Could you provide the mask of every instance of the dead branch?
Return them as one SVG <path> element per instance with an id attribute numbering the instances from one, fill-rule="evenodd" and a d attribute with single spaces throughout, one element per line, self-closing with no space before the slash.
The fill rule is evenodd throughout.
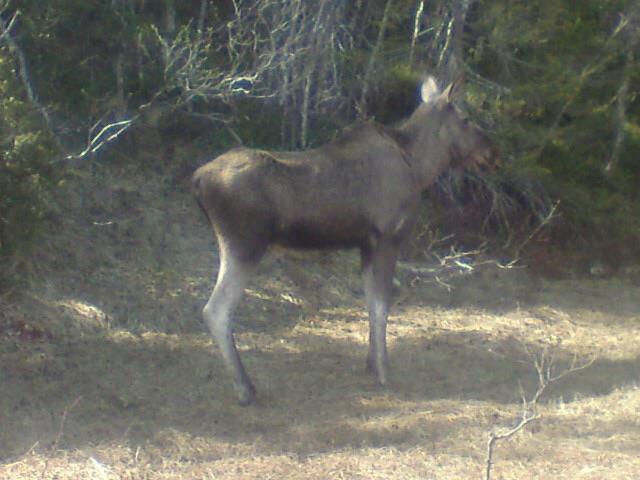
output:
<path id="1" fill-rule="evenodd" d="M 298 0 L 283 2 L 276 0 L 233 0 L 233 15 L 223 27 L 215 29 L 204 26 L 208 2 L 202 0 L 199 17 L 186 25 L 162 29 L 153 26 L 137 39 L 137 61 L 140 77 L 144 57 L 151 64 L 162 66 L 163 85 L 147 104 L 127 112 L 124 104 L 125 64 L 122 54 L 116 61 L 116 78 L 114 87 L 119 105 L 88 129 L 87 144 L 76 153 L 68 153 L 55 133 L 55 125 L 46 109 L 39 101 L 29 75 L 27 60 L 11 34 L 20 14 L 19 10 L 8 20 L 0 22 L 0 41 L 9 46 L 19 68 L 20 77 L 30 102 L 40 114 L 63 155 L 53 162 L 86 159 L 118 141 L 126 133 L 148 117 L 149 105 L 161 116 L 177 111 L 191 115 L 210 115 L 203 111 L 221 103 L 232 104 L 236 96 L 262 98 L 278 96 L 287 121 L 291 122 L 290 138 L 297 147 L 308 144 L 309 117 L 319 109 L 342 104 L 345 100 L 339 88 L 342 67 L 339 63 L 339 53 L 345 45 L 352 43 L 350 31 L 342 20 L 345 8 L 342 2 L 305 2 Z M 221 122 L 235 136 L 229 118 Z M 0 10 L 6 10 L 7 2 L 0 1 Z M 212 60 L 225 57 L 229 60 L 224 63 Z"/>
<path id="2" fill-rule="evenodd" d="M 68 407 L 66 407 L 61 416 L 58 431 L 55 439 L 51 447 L 52 451 L 56 449 L 64 434 L 64 430 L 67 418 L 69 413 L 79 404 L 82 399 L 82 396 L 78 396 Z"/>
<path id="3" fill-rule="evenodd" d="M 68 407 L 66 407 L 61 416 L 60 420 L 57 434 L 50 448 L 52 452 L 56 450 L 64 434 L 65 425 L 69 413 L 79 404 L 82 399 L 82 396 L 78 396 Z M 44 478 L 46 472 L 48 468 L 49 460 L 48 456 L 41 472 L 40 478 Z"/>
<path id="4" fill-rule="evenodd" d="M 0 29 L 2 30 L 0 34 L 0 43 L 4 41 L 6 37 L 10 35 L 13 28 L 20 14 L 19 10 L 12 15 L 11 19 L 6 22 L 0 19 Z M 4 2 L 0 10 L 0 14 L 4 13 L 7 7 L 8 2 Z"/>
<path id="5" fill-rule="evenodd" d="M 236 8 L 237 17 L 228 24 L 229 46 L 232 62 L 225 70 L 212 67 L 209 60 L 213 45 L 220 44 L 213 38 L 214 32 L 204 30 L 204 15 L 206 2 L 201 3 L 201 14 L 196 27 L 191 24 L 183 26 L 172 38 L 168 38 L 156 27 L 152 25 L 151 47 L 143 49 L 143 54 L 149 56 L 155 62 L 159 59 L 163 68 L 164 84 L 162 89 L 156 93 L 148 103 L 143 105 L 123 119 L 121 112 L 110 112 L 105 115 L 89 129 L 89 136 L 86 147 L 78 153 L 65 155 L 64 160 L 83 160 L 97 153 L 121 138 L 123 134 L 151 115 L 163 115 L 179 110 L 190 115 L 206 116 L 208 120 L 220 120 L 240 144 L 241 142 L 227 121 L 214 114 L 203 114 L 194 111 L 191 107 L 195 101 L 227 100 L 234 95 L 240 94 L 257 96 L 254 86 L 271 66 L 274 57 L 263 56 L 262 61 L 254 64 L 252 68 L 245 68 L 242 56 L 246 50 L 236 52 L 237 45 L 243 45 L 247 27 L 242 26 L 242 31 L 238 31 L 239 25 L 244 25 L 246 9 Z M 103 120 L 110 117 L 119 119 L 110 123 Z"/>
<path id="6" fill-rule="evenodd" d="M 91 137 L 87 146 L 84 150 L 77 154 L 70 154 L 63 158 L 66 160 L 81 160 L 90 155 L 94 155 L 100 150 L 109 144 L 115 141 L 126 131 L 135 124 L 138 116 L 131 119 L 124 120 L 108 124 L 102 127 L 97 134 Z M 91 131 L 95 130 L 99 127 L 97 122 L 91 129 Z"/>
<path id="7" fill-rule="evenodd" d="M 555 372 L 555 352 L 546 347 L 532 357 L 538 380 L 538 387 L 531 397 L 527 399 L 526 394 L 521 390 L 522 406 L 522 412 L 518 421 L 513 427 L 495 429 L 488 434 L 487 451 L 485 465 L 485 480 L 490 480 L 493 466 L 493 456 L 496 442 L 508 439 L 523 429 L 530 423 L 540 418 L 540 414 L 538 410 L 538 401 L 549 385 L 573 373 L 590 367 L 595 361 L 595 356 L 580 363 L 577 356 L 574 357 L 569 367 L 558 373 Z M 525 345 L 525 351 L 530 354 L 529 350 Z"/>
<path id="8" fill-rule="evenodd" d="M 487 445 L 487 451 L 485 475 L 485 480 L 490 480 L 493 463 L 493 453 L 496 441 L 508 439 L 524 428 L 526 425 L 539 418 L 537 411 L 531 411 L 529 407 L 529 402 L 523 397 L 523 410 L 522 415 L 518 423 L 513 427 L 509 429 L 505 429 L 498 431 L 493 431 L 489 433 L 489 437 Z"/>
<path id="9" fill-rule="evenodd" d="M 421 25 L 424 8 L 424 0 L 418 0 L 415 14 L 412 34 L 410 47 L 409 60 L 409 67 L 412 68 L 414 64 L 415 57 L 415 53 L 417 41 L 420 31 L 420 25 Z"/>
<path id="10" fill-rule="evenodd" d="M 523 248 L 537 235 L 540 230 L 544 227 L 554 218 L 556 210 L 560 203 L 558 200 L 552 207 L 549 211 L 547 215 L 542 219 L 538 225 L 518 247 L 515 252 L 515 257 L 518 258 Z"/>
<path id="11" fill-rule="evenodd" d="M 194 34 L 191 24 L 184 27 L 172 38 L 165 38 L 157 28 L 153 29 L 151 55 L 160 55 L 167 89 L 179 92 L 173 103 L 174 108 L 187 108 L 197 99 L 206 105 L 213 101 L 233 102 L 236 96 L 247 96 L 257 98 L 277 97 L 285 112 L 286 120 L 291 122 L 290 138 L 296 146 L 305 146 L 308 141 L 309 117 L 322 105 L 339 103 L 342 99 L 338 89 L 340 72 L 337 53 L 351 36 L 343 26 L 344 6 L 339 2 L 325 1 L 314 3 L 297 0 L 291 2 L 234 0 L 232 17 L 221 31 L 206 31 L 199 27 Z M 211 63 L 213 52 L 225 55 L 228 62 L 224 65 Z"/>
<path id="12" fill-rule="evenodd" d="M 409 283 L 413 285 L 416 281 L 431 280 L 448 291 L 451 291 L 454 287 L 449 281 L 454 278 L 475 273 L 479 267 L 493 266 L 500 269 L 508 269 L 517 268 L 517 259 L 504 263 L 498 261 L 487 257 L 487 246 L 486 241 L 475 249 L 462 251 L 458 250 L 456 246 L 451 246 L 447 253 L 442 255 L 432 251 L 429 252 L 431 256 L 435 258 L 436 262 L 429 264 L 419 265 L 406 262 L 398 262 L 397 267 L 398 271 L 405 271 L 413 277 Z"/>
<path id="13" fill-rule="evenodd" d="M 618 161 L 624 143 L 625 137 L 626 109 L 627 100 L 629 85 L 629 79 L 626 74 L 627 67 L 625 70 L 625 76 L 620 86 L 616 95 L 616 112 L 615 125 L 616 133 L 612 150 L 606 165 L 605 166 L 605 172 L 610 173 Z M 631 49 L 627 57 L 631 57 Z M 629 58 L 626 62 L 630 63 Z"/>
<path id="14" fill-rule="evenodd" d="M 464 76 L 467 81 L 472 81 L 479 85 L 483 88 L 494 92 L 498 95 L 511 95 L 512 89 L 496 82 L 477 73 L 467 62 L 463 62 Z"/>

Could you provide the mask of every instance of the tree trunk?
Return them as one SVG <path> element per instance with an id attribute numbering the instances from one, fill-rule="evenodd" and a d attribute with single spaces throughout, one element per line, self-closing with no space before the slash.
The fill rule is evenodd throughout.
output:
<path id="1" fill-rule="evenodd" d="M 125 112 L 127 108 L 125 95 L 124 78 L 124 71 L 125 57 L 124 53 L 120 53 L 116 56 L 115 63 L 116 85 L 116 101 L 118 118 L 121 119 Z"/>
<path id="2" fill-rule="evenodd" d="M 411 42 L 409 60 L 409 66 L 411 70 L 414 66 L 415 56 L 415 51 L 418 37 L 420 32 L 420 28 L 424 7 L 424 0 L 419 0 L 417 5 L 412 35 Z"/>
<path id="3" fill-rule="evenodd" d="M 165 34 L 172 37 L 175 32 L 176 28 L 176 12 L 174 0 L 164 0 L 165 5 L 164 16 L 164 26 Z"/>
<path id="4" fill-rule="evenodd" d="M 200 11 L 198 21 L 198 32 L 200 39 L 204 30 L 206 20 L 207 10 L 207 6 L 208 0 L 201 0 Z"/>
<path id="5" fill-rule="evenodd" d="M 453 2 L 451 9 L 451 17 L 446 30 L 446 36 L 445 43 L 440 53 L 438 64 L 438 74 L 442 82 L 446 84 L 450 83 L 460 76 L 463 68 L 464 50 L 464 40 L 463 36 L 467 13 L 474 0 L 457 0 Z"/>

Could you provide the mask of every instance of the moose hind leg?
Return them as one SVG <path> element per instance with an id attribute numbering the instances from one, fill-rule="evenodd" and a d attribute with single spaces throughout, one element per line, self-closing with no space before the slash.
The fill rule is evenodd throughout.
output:
<path id="1" fill-rule="evenodd" d="M 247 262 L 242 262 L 221 248 L 220 267 L 215 287 L 209 300 L 203 309 L 203 317 L 222 354 L 225 365 L 232 378 L 234 389 L 241 405 L 248 405 L 253 401 L 256 390 L 245 370 L 236 347 L 232 329 L 231 316 L 241 297 L 250 275 L 254 269 L 255 265 Z"/>
<path id="2" fill-rule="evenodd" d="M 367 369 L 375 375 L 379 384 L 386 385 L 388 381 L 388 358 L 386 342 L 386 332 L 387 318 L 391 301 L 392 282 L 396 264 L 397 250 L 392 244 L 385 246 L 380 246 L 370 253 L 362 253 L 363 278 L 364 288 L 369 316 L 369 351 L 367 359 Z"/>

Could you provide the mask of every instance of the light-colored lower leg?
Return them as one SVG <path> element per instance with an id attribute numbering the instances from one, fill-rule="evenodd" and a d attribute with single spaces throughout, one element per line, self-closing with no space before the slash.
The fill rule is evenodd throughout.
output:
<path id="1" fill-rule="evenodd" d="M 386 344 L 386 327 L 388 312 L 388 302 L 385 297 L 377 291 L 376 284 L 371 267 L 366 267 L 363 273 L 364 287 L 369 317 L 369 351 L 367 359 L 367 369 L 376 376 L 377 381 L 382 385 L 386 385 L 388 380 L 388 358 Z"/>
<path id="2" fill-rule="evenodd" d="M 388 358 L 386 340 L 386 330 L 388 311 L 388 306 L 379 299 L 374 302 L 373 310 L 375 319 L 374 322 L 374 327 L 375 363 L 378 382 L 382 385 L 386 385 L 388 380 Z"/>
<path id="3" fill-rule="evenodd" d="M 221 258 L 221 262 L 216 285 L 210 298 L 203 310 L 204 319 L 218 345 L 226 367 L 231 375 L 234 387 L 240 403 L 244 405 L 251 403 L 255 394 L 255 388 L 248 377 L 236 348 L 232 330 L 231 316 L 240 299 L 253 268 L 249 265 L 244 265 L 236 260 L 232 256 L 223 254 Z"/>

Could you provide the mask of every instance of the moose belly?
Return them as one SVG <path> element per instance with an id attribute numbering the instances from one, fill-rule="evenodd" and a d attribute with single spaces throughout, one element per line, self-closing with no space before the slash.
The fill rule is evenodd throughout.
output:
<path id="1" fill-rule="evenodd" d="M 355 218 L 345 219 L 334 218 L 330 221 L 322 221 L 302 220 L 291 222 L 278 228 L 275 236 L 274 243 L 291 248 L 315 249 L 332 248 L 352 248 L 362 246 L 368 237 L 369 227 L 364 220 Z"/>

